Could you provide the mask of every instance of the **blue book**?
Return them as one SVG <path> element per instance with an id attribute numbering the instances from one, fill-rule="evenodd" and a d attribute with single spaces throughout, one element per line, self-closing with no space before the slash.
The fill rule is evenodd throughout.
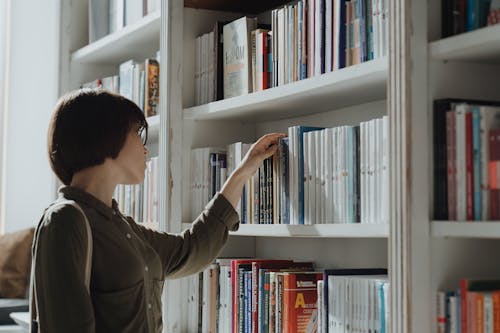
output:
<path id="1" fill-rule="evenodd" d="M 297 181 L 298 189 L 298 197 L 299 201 L 298 202 L 299 224 L 304 224 L 304 155 L 303 138 L 303 134 L 309 132 L 325 129 L 320 127 L 298 126 L 298 147 L 299 151 L 298 170 L 298 177 Z"/>
<path id="2" fill-rule="evenodd" d="M 482 190 L 481 188 L 482 180 L 481 145 L 481 139 L 480 126 L 481 118 L 479 106 L 474 106 L 472 110 L 472 121 L 473 143 L 473 182 L 474 204 L 474 220 L 479 221 L 482 217 Z"/>
<path id="3" fill-rule="evenodd" d="M 379 304 L 381 304 L 380 308 L 379 309 L 380 327 L 379 332 L 384 333 L 386 333 L 385 326 L 386 328 L 385 316 L 385 312 L 386 312 L 385 308 L 387 305 L 385 304 L 384 291 L 384 283 L 380 283 L 378 286 L 379 291 L 378 295 L 379 299 Z"/>
<path id="4" fill-rule="evenodd" d="M 338 35 L 339 44 L 337 49 L 333 52 L 338 52 L 339 68 L 345 68 L 345 64 L 346 36 L 346 0 L 338 0 L 339 8 L 334 8 L 334 12 L 338 10 L 339 14 L 339 25 L 335 27 L 336 32 Z"/>

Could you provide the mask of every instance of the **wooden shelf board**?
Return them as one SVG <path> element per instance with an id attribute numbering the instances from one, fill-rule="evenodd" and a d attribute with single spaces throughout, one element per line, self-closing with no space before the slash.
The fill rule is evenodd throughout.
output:
<path id="1" fill-rule="evenodd" d="M 299 237 L 322 238 L 388 238 L 389 234 L 389 224 L 329 224 L 307 225 L 264 225 L 240 224 L 239 230 L 235 232 L 230 232 L 230 235 L 237 236 L 281 237 Z M 183 229 L 190 228 L 191 223 L 183 223 Z"/>
<path id="2" fill-rule="evenodd" d="M 386 57 L 349 67 L 333 72 L 281 86 L 245 95 L 214 102 L 207 104 L 184 109 L 183 115 L 185 119 L 201 120 L 222 119 L 233 119 L 255 121 L 273 120 L 317 113 L 378 100 L 386 99 L 388 66 L 388 59 Z"/>
<path id="3" fill-rule="evenodd" d="M 474 62 L 495 63 L 500 63 L 500 24 L 491 26 L 439 40 L 430 43 L 429 51 L 432 59 Z"/>
<path id="4" fill-rule="evenodd" d="M 139 21 L 116 32 L 100 39 L 76 51 L 72 54 L 71 58 L 73 63 L 102 64 L 119 64 L 130 59 L 142 60 L 148 56 L 153 56 L 153 52 L 159 49 L 161 21 L 161 16 L 160 12 L 155 12 L 144 17 Z"/>
<path id="5" fill-rule="evenodd" d="M 495 239 L 500 238 L 500 221 L 469 221 L 465 222 L 449 221 L 432 221 L 431 226 L 431 233 L 433 237 L 456 238 L 476 238 Z"/>

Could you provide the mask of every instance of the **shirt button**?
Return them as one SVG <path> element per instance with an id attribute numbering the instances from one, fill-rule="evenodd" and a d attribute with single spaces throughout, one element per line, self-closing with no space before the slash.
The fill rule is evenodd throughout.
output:
<path id="1" fill-rule="evenodd" d="M 151 303 L 148 303 L 147 307 L 148 305 L 148 309 L 151 309 L 152 307 Z"/>
<path id="2" fill-rule="evenodd" d="M 131 234 L 129 233 L 127 233 L 126 236 L 128 239 L 131 239 Z"/>
<path id="3" fill-rule="evenodd" d="M 149 270 L 148 266 L 145 266 L 145 271 L 148 271 Z"/>

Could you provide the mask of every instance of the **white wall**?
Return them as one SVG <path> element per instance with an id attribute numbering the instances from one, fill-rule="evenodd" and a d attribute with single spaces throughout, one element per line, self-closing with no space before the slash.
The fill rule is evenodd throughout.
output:
<path id="1" fill-rule="evenodd" d="M 8 78 L 8 105 L 6 153 L 4 164 L 6 176 L 3 180 L 4 210 L 0 212 L 0 217 L 4 219 L 4 231 L 9 232 L 36 225 L 43 210 L 54 198 L 54 178 L 48 163 L 46 142 L 48 121 L 58 96 L 58 84 L 60 0 L 33 1 L 29 0 L 11 0 L 10 74 Z"/>

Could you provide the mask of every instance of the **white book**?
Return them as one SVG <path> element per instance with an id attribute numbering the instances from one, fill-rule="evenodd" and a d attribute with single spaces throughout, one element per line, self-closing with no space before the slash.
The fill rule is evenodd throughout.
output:
<path id="1" fill-rule="evenodd" d="M 307 77 L 313 77 L 315 74 L 315 14 L 315 4 L 316 0 L 307 0 L 307 16 L 308 14 L 307 21 L 307 55 L 308 59 L 307 60 L 307 73 L 308 73 Z"/>
<path id="2" fill-rule="evenodd" d="M 315 224 L 323 223 L 321 211 L 322 209 L 321 200 L 322 202 L 321 189 L 321 180 L 322 170 L 321 166 L 322 162 L 322 157 L 321 150 L 322 152 L 321 137 L 321 131 L 314 131 L 315 149 L 315 153 L 316 169 L 314 181 L 315 181 L 315 212 L 316 210 L 315 216 L 315 220 L 312 222 Z"/>
<path id="3" fill-rule="evenodd" d="M 341 175 L 342 193 L 341 197 L 342 203 L 341 207 L 342 211 L 342 223 L 348 223 L 348 197 L 349 199 L 348 190 L 347 167 L 348 167 L 347 158 L 347 126 L 342 126 L 341 129 L 342 133 L 341 138 L 341 146 L 340 144 L 341 150 Z"/>
<path id="4" fill-rule="evenodd" d="M 368 164 L 369 186 L 369 201 L 370 205 L 369 212 L 369 220 L 371 224 L 375 223 L 376 215 L 376 200 L 375 195 L 376 197 L 375 178 L 375 165 L 376 153 L 375 140 L 376 136 L 375 131 L 375 121 L 369 121 L 369 137 L 370 147 Z"/>
<path id="5" fill-rule="evenodd" d="M 383 151 L 382 158 L 382 211 L 382 223 L 389 223 L 389 177 L 388 170 L 389 166 L 388 145 L 388 117 L 384 115 L 382 126 L 382 147 Z"/>
<path id="6" fill-rule="evenodd" d="M 333 169 L 332 173 L 333 177 L 333 197 L 334 223 L 341 223 L 340 210 L 340 199 L 341 195 L 340 190 L 340 179 L 339 164 L 341 147 L 340 146 L 340 129 L 341 128 L 337 127 L 333 129 L 333 151 L 334 149 L 333 158 Z"/>
<path id="7" fill-rule="evenodd" d="M 286 54 L 285 50 L 286 44 L 285 45 L 286 37 L 285 10 L 285 7 L 277 10 L 278 34 L 277 38 L 278 62 L 278 85 L 284 85 L 286 81 Z"/>
<path id="8" fill-rule="evenodd" d="M 109 21 L 110 17 L 109 12 L 110 0 L 90 0 L 88 6 L 89 30 L 89 44 L 109 34 L 109 28 L 110 26 Z"/>
<path id="9" fill-rule="evenodd" d="M 311 171 L 312 163 L 312 152 L 313 154 L 312 144 L 310 138 L 311 133 L 304 133 L 304 137 L 303 141 L 304 147 L 304 205 L 304 224 L 308 225 L 312 225 L 311 204 L 313 201 L 310 194 L 312 189 L 312 181 L 311 183 L 312 175 L 312 169 Z"/>
<path id="10" fill-rule="evenodd" d="M 256 19 L 243 17 L 223 26 L 223 34 L 224 44 L 223 48 L 225 62 L 224 67 L 224 98 L 228 98 L 253 92 L 252 91 L 251 61 L 250 38 L 250 32 L 256 28 Z"/>
<path id="11" fill-rule="evenodd" d="M 333 181 L 332 177 L 333 173 L 333 155 L 332 157 L 333 150 L 333 146 L 332 142 L 333 138 L 333 128 L 328 128 L 330 129 L 326 129 L 325 144 L 325 152 L 326 162 L 325 179 L 326 183 L 325 185 L 326 189 L 325 194 L 325 223 L 333 223 Z"/>
<path id="12" fill-rule="evenodd" d="M 382 56 L 387 56 L 388 52 L 388 39 L 389 33 L 388 31 L 389 17 L 388 0 L 378 0 L 382 2 L 382 52 Z"/>
<path id="13" fill-rule="evenodd" d="M 327 141 L 328 133 L 328 129 L 323 129 L 325 130 L 320 131 L 320 137 L 322 149 L 321 150 L 321 223 L 327 223 L 329 217 L 327 214 L 327 200 L 326 202 L 327 194 L 327 183 L 328 165 L 327 167 L 328 160 Z"/>
<path id="14" fill-rule="evenodd" d="M 449 332 L 452 333 L 458 333 L 458 320 L 461 320 L 457 318 L 457 297 L 455 296 L 450 296 L 449 299 Z"/>
<path id="15" fill-rule="evenodd" d="M 457 221 L 464 221 L 467 219 L 466 208 L 466 146 L 465 121 L 465 114 L 471 111 L 471 106 L 463 103 L 456 105 L 456 154 L 457 174 L 456 178 L 457 206 Z"/>
<path id="16" fill-rule="evenodd" d="M 135 63 L 134 67 L 133 80 L 133 95 L 132 100 L 142 109 L 140 101 L 141 91 L 141 73 L 144 72 L 145 65 L 144 62 L 137 62 L 139 63 Z"/>
<path id="17" fill-rule="evenodd" d="M 380 40 L 379 31 L 379 10 L 378 6 L 379 0 L 373 0 L 372 5 L 372 17 L 373 33 L 372 37 L 373 37 L 374 59 L 380 58 L 380 53 L 379 38 Z"/>
<path id="18" fill-rule="evenodd" d="M 201 37 L 197 37 L 195 40 L 195 59 L 196 57 L 195 66 L 194 76 L 195 86 L 195 105 L 200 105 L 201 103 L 201 97 L 200 99 L 201 91 L 200 85 L 201 65 Z"/>
<path id="19" fill-rule="evenodd" d="M 135 61 L 131 60 L 122 63 L 119 67 L 119 93 L 126 98 L 133 99 L 134 75 L 134 71 Z"/>
<path id="20" fill-rule="evenodd" d="M 493 304 L 492 293 L 487 292 L 485 293 L 484 294 L 484 298 L 483 302 L 484 312 L 484 333 L 493 333 L 494 331 L 494 311 Z"/>
<path id="21" fill-rule="evenodd" d="M 203 289 L 201 303 L 202 301 L 202 333 L 209 333 L 210 317 L 210 268 L 206 268 L 203 272 Z"/>
<path id="22" fill-rule="evenodd" d="M 127 26 L 135 23 L 140 20 L 143 16 L 144 11 L 143 6 L 143 1 L 141 0 L 125 0 L 125 26 Z"/>
<path id="23" fill-rule="evenodd" d="M 311 132 L 306 133 L 309 137 L 310 155 L 310 168 L 309 172 L 310 176 L 309 183 L 309 199 L 310 219 L 311 217 L 310 224 L 316 224 L 318 216 L 317 217 L 316 203 L 318 198 L 316 196 L 317 193 L 316 188 L 317 184 L 316 182 L 317 174 L 317 170 L 316 166 L 318 162 L 317 157 L 317 150 L 318 148 L 316 144 L 316 131 Z"/>
<path id="24" fill-rule="evenodd" d="M 125 0 L 109 0 L 109 29 L 108 29 L 110 34 L 120 30 L 125 26 Z"/>
<path id="25" fill-rule="evenodd" d="M 215 54 L 215 34 L 212 30 L 208 35 L 208 74 L 207 97 L 207 103 L 215 101 L 216 97 L 215 81 L 216 75 L 215 70 L 216 66 L 215 61 L 216 63 Z"/>
<path id="26" fill-rule="evenodd" d="M 147 6 L 146 10 L 147 14 L 150 14 L 161 10 L 161 0 L 147 0 Z"/>
<path id="27" fill-rule="evenodd" d="M 325 333 L 325 329 L 323 327 L 325 313 L 324 312 L 324 299 L 323 295 L 324 285 L 324 281 L 320 279 L 317 283 L 317 302 L 318 320 L 317 333 Z"/>
<path id="28" fill-rule="evenodd" d="M 377 224 L 381 224 L 382 203 L 383 205 L 382 198 L 381 166 L 382 152 L 382 119 L 376 119 L 375 122 L 376 139 L 375 140 L 375 186 L 376 190 L 374 198 L 376 202 L 376 217 L 375 221 Z"/>

